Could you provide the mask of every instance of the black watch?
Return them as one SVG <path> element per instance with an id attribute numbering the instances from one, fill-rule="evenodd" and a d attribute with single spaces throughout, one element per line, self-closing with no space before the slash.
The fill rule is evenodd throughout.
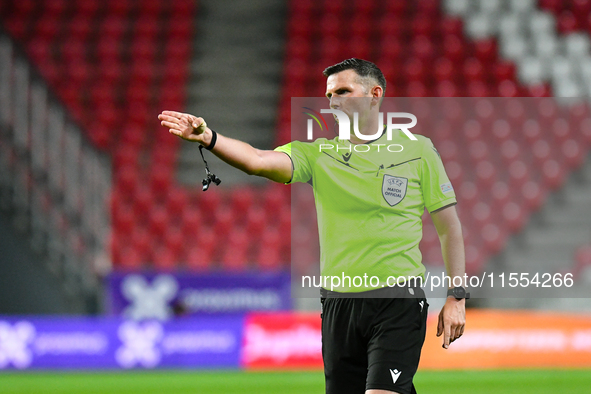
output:
<path id="1" fill-rule="evenodd" d="M 458 300 L 465 299 L 467 299 L 466 300 L 470 298 L 470 293 L 466 292 L 465 288 L 460 286 L 461 287 L 455 287 L 451 289 L 448 289 L 447 293 L 447 297 L 452 296 Z"/>

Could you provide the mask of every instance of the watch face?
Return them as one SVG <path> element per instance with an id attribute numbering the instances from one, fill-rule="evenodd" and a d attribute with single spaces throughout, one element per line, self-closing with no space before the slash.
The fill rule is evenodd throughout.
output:
<path id="1" fill-rule="evenodd" d="M 465 290 L 463 287 L 456 287 L 452 290 L 454 291 L 454 296 L 457 298 L 465 298 L 466 291 Z"/>

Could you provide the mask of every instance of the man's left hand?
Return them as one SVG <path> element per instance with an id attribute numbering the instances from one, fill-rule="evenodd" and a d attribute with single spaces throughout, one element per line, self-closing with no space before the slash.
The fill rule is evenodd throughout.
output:
<path id="1" fill-rule="evenodd" d="M 448 349 L 451 342 L 452 342 L 462 336 L 465 326 L 465 299 L 458 300 L 452 297 L 448 297 L 443 308 L 440 312 L 438 319 L 437 335 L 439 338 L 443 333 L 443 348 Z"/>

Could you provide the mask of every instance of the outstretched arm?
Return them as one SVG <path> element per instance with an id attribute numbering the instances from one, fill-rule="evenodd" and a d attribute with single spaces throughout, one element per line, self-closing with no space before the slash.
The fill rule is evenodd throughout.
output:
<path id="1" fill-rule="evenodd" d="M 277 182 L 285 183 L 289 182 L 292 176 L 292 164 L 290 158 L 282 152 L 259 150 L 244 142 L 223 136 L 217 133 L 217 140 L 212 152 L 223 161 L 249 174 L 264 177 Z M 204 119 L 189 114 L 172 111 L 163 111 L 158 117 L 161 122 L 162 126 L 169 128 L 169 132 L 186 140 L 200 143 L 206 147 L 210 145 L 212 137 L 212 131 L 208 128 Z"/>
<path id="2" fill-rule="evenodd" d="M 465 259 L 464 246 L 461 226 L 455 206 L 452 206 L 433 212 L 431 216 L 439 236 L 443 256 L 448 276 L 453 280 L 456 276 L 463 279 L 465 272 Z M 465 299 L 459 300 L 453 297 L 447 297 L 445 304 L 439 315 L 437 332 L 437 336 L 443 335 L 443 347 L 447 349 L 450 343 L 457 339 L 463 334 L 465 325 Z"/>

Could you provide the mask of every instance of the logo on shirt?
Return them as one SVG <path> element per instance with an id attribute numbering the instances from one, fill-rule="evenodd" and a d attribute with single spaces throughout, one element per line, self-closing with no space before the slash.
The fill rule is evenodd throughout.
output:
<path id="1" fill-rule="evenodd" d="M 440 185 L 441 190 L 443 193 L 447 193 L 454 190 L 450 182 L 448 182 Z"/>
<path id="2" fill-rule="evenodd" d="M 402 371 L 395 369 L 394 370 L 390 369 L 390 372 L 392 377 L 393 383 L 396 383 L 398 379 L 401 374 Z"/>
<path id="3" fill-rule="evenodd" d="M 401 202 L 406 194 L 408 182 L 408 179 L 400 177 L 391 176 L 386 174 L 383 179 L 382 192 L 383 196 L 386 201 L 390 206 L 394 206 Z"/>
<path id="4" fill-rule="evenodd" d="M 352 155 L 351 151 L 350 153 L 346 153 L 342 155 L 343 158 L 345 162 L 348 162 Z"/>

